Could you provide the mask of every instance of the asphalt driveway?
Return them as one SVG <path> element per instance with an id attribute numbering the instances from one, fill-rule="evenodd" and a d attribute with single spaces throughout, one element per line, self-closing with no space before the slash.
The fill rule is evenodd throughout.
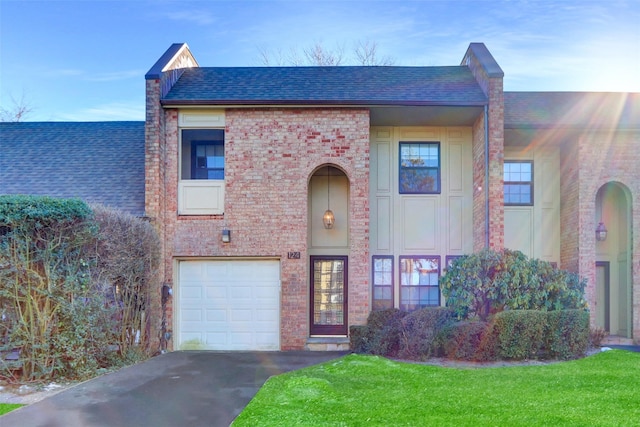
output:
<path id="1" fill-rule="evenodd" d="M 34 404 L 24 407 L 0 417 L 0 427 L 11 426 L 32 427 L 117 426 L 228 426 L 244 408 L 270 376 L 324 362 L 341 356 L 346 353 L 330 352 L 235 352 L 231 353 L 190 351 L 166 353 L 144 362 L 77 385 Z"/>

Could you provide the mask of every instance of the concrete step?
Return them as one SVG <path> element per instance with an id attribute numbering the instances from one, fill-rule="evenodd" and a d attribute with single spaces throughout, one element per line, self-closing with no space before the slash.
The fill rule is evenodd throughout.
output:
<path id="1" fill-rule="evenodd" d="M 311 337 L 307 339 L 306 349 L 312 351 L 348 351 L 350 346 L 349 345 L 350 342 L 348 337 L 344 336 L 330 337 Z"/>

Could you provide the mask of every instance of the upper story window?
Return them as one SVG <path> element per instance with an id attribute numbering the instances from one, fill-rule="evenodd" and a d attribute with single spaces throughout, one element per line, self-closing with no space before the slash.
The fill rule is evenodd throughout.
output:
<path id="1" fill-rule="evenodd" d="M 533 161 L 504 161 L 504 174 L 503 178 L 504 184 L 504 205 L 529 206 L 533 205 Z"/>
<path id="2" fill-rule="evenodd" d="M 224 130 L 220 129 L 186 129 L 182 131 L 182 172 L 181 176 L 183 180 L 224 180 Z"/>
<path id="3" fill-rule="evenodd" d="M 400 142 L 399 194 L 429 194 L 440 193 L 440 144 L 437 142 Z"/>
<path id="4" fill-rule="evenodd" d="M 178 215 L 224 215 L 225 173 L 225 156 L 224 129 L 218 128 L 205 129 L 201 128 L 181 129 L 180 178 L 178 185 Z"/>

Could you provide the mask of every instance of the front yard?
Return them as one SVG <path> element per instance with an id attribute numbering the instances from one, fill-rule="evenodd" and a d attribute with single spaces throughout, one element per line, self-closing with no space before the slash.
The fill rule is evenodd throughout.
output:
<path id="1" fill-rule="evenodd" d="M 271 378 L 234 422 L 233 426 L 370 426 L 374 425 L 397 426 L 435 425 L 440 426 L 521 426 L 544 425 L 601 426 L 640 425 L 640 354 L 617 350 L 611 350 L 578 360 L 537 366 L 520 366 L 473 368 L 454 368 L 392 361 L 381 357 L 352 354 L 330 362 Z"/>

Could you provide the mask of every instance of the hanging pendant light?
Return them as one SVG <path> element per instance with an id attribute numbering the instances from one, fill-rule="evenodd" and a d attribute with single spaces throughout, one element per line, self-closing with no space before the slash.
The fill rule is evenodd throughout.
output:
<path id="1" fill-rule="evenodd" d="M 335 218 L 333 213 L 330 208 L 330 167 L 327 167 L 327 192 L 328 196 L 327 201 L 327 209 L 323 216 L 323 221 L 325 229 L 332 229 L 335 222 Z"/>
<path id="2" fill-rule="evenodd" d="M 596 232 L 596 240 L 599 241 L 605 241 L 607 236 L 608 231 L 607 230 L 603 222 L 601 220 L 598 225 L 595 232 Z"/>

